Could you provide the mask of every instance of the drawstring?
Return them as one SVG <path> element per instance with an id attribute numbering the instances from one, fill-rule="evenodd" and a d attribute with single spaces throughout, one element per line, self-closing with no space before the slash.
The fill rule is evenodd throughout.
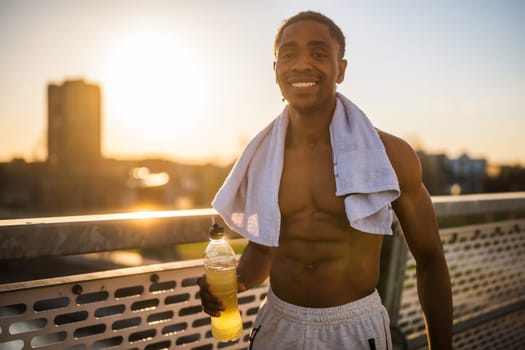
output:
<path id="1" fill-rule="evenodd" d="M 261 326 L 255 328 L 253 328 L 249 338 L 250 342 L 250 345 L 249 350 L 252 350 L 253 344 L 255 337 L 259 330 L 260 330 Z"/>

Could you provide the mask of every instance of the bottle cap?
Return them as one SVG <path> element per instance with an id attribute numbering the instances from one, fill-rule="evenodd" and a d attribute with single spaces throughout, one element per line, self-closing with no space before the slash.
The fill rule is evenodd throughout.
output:
<path id="1" fill-rule="evenodd" d="M 215 239 L 219 239 L 223 237 L 224 235 L 224 228 L 219 225 L 215 223 L 215 224 L 212 225 L 209 231 L 210 238 Z"/>

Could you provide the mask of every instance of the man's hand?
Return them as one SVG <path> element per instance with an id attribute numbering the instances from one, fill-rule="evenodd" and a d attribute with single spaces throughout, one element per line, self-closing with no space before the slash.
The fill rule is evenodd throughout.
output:
<path id="1" fill-rule="evenodd" d="M 199 293 L 202 307 L 204 312 L 213 317 L 220 317 L 220 312 L 225 310 L 225 307 L 220 299 L 213 295 L 210 287 L 206 280 L 206 276 L 202 276 L 196 281 L 199 286 Z"/>

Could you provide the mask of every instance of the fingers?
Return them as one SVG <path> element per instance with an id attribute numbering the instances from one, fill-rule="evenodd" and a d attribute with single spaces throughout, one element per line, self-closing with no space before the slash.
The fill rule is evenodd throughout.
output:
<path id="1" fill-rule="evenodd" d="M 201 304 L 205 313 L 211 316 L 216 317 L 220 316 L 220 312 L 226 310 L 220 299 L 213 295 L 210 287 L 206 280 L 205 276 L 198 278 L 197 283 L 199 286 L 199 293 L 201 301 Z"/>

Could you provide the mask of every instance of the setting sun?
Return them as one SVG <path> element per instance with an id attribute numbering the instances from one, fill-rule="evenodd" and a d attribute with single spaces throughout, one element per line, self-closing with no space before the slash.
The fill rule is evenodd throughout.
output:
<path id="1" fill-rule="evenodd" d="M 105 65 L 102 84 L 104 92 L 105 115 L 107 122 L 106 129 L 111 130 L 112 138 L 107 146 L 111 151 L 112 145 L 120 144 L 126 140 L 135 140 L 134 144 L 129 145 L 130 153 L 141 153 L 144 144 L 160 153 L 166 142 L 158 135 L 165 135 L 168 129 L 172 132 L 172 137 L 182 138 L 198 125 L 198 118 L 190 118 L 199 104 L 197 91 L 202 80 L 202 68 L 189 47 L 177 39 L 158 32 L 145 31 L 120 39 L 108 53 Z"/>

